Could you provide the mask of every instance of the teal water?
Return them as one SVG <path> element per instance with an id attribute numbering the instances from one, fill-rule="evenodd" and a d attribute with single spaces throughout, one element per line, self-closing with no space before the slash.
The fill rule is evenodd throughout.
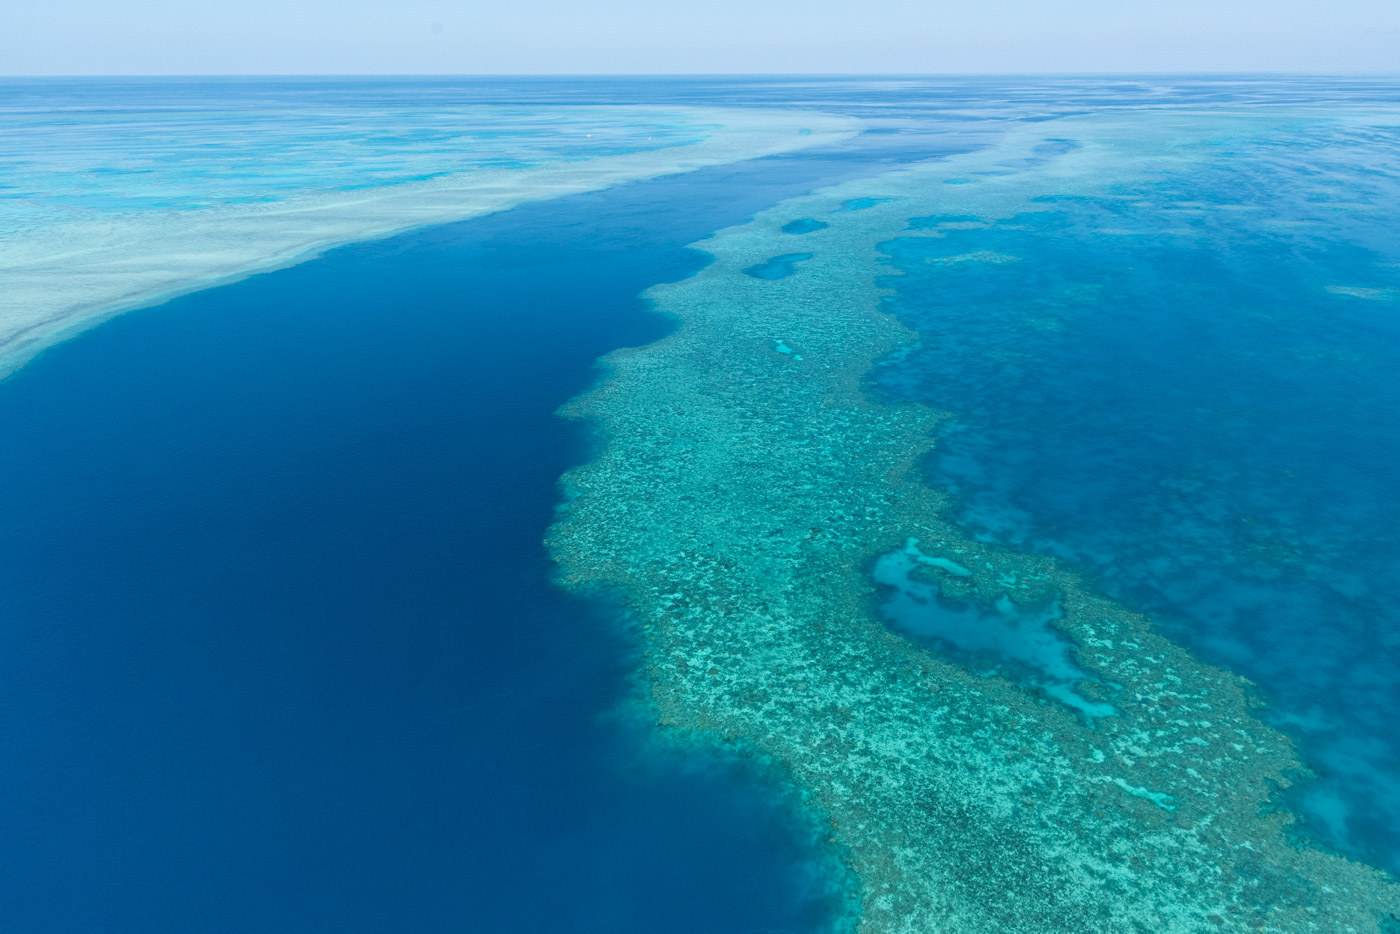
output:
<path id="1" fill-rule="evenodd" d="M 355 191 L 493 169 L 512 169 L 683 145 L 703 138 L 707 127 L 665 114 L 584 106 L 565 108 L 535 104 L 476 100 L 442 89 L 393 97 L 394 85 L 320 86 L 306 82 L 170 81 L 156 83 L 9 79 L 0 85 L 0 133 L 7 141 L 0 154 L 0 249 L 6 237 L 129 213 L 198 212 L 223 205 L 276 202 L 291 196 Z"/>
<path id="2" fill-rule="evenodd" d="M 1076 687 L 1083 682 L 1099 680 L 1077 663 L 1074 644 L 1054 623 L 1064 615 L 1058 598 L 1029 605 L 1016 603 L 1003 593 L 989 601 L 959 591 L 956 586 L 968 571 L 945 559 L 930 559 L 913 543 L 904 549 L 881 556 L 875 563 L 872 578 L 888 592 L 880 610 L 899 632 L 941 653 L 963 660 L 982 674 L 1004 673 L 1091 719 L 1115 714 L 1112 704 L 1083 697 Z M 932 567 L 948 572 L 931 580 L 919 572 Z"/>

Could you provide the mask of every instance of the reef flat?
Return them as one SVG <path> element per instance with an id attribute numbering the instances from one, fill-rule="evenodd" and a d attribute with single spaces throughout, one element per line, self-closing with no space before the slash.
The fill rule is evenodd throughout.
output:
<path id="1" fill-rule="evenodd" d="M 915 337 L 882 309 L 883 240 L 935 236 L 1013 217 L 1055 197 L 1112 196 L 1113 184 L 1152 165 L 1201 159 L 1201 147 L 1239 133 L 1265 133 L 1299 116 L 1277 112 L 1267 116 L 1178 114 L 1072 118 L 1018 130 L 992 149 L 840 186 L 788 202 L 698 244 L 715 262 L 691 279 L 649 291 L 655 309 L 676 319 L 677 330 L 659 343 L 610 354 L 608 378 L 564 412 L 595 421 L 604 440 L 596 460 L 566 475 L 569 498 L 549 539 L 571 587 L 615 586 L 627 597 L 646 636 L 646 674 L 660 724 L 716 736 L 771 760 L 802 790 L 859 884 L 860 931 L 887 932 L 1383 932 L 1400 922 L 1400 886 L 1379 870 L 1300 843 L 1279 794 L 1303 768 L 1290 740 L 1253 716 L 1258 701 L 1245 679 L 1205 664 L 1154 631 L 1150 620 L 1098 595 L 1072 570 L 1047 558 L 1010 553 L 974 541 L 943 517 L 948 503 L 916 469 L 941 414 L 921 405 L 877 405 L 863 388 L 871 367 Z M 910 596 L 938 589 L 972 606 L 1022 608 L 1074 645 L 1071 657 L 1049 638 L 1025 642 L 1027 656 L 1049 655 L 1047 681 L 977 670 L 894 632 L 883 620 L 875 572 L 901 553 Z M 798 250 L 812 254 L 776 279 L 745 271 Z M 1014 263 L 1015 256 L 971 253 L 948 258 L 948 263 Z M 796 236 L 783 230 L 801 219 L 827 224 Z"/>
<path id="2" fill-rule="evenodd" d="M 9 206 L 55 200 L 56 210 L 0 216 L 0 377 L 38 351 L 108 316 L 222 282 L 306 260 L 340 244 L 385 237 L 413 228 L 461 220 L 525 203 L 828 143 L 857 133 L 861 121 L 851 117 L 776 109 L 612 106 L 538 109 L 537 121 L 508 139 L 467 142 L 473 130 L 500 118 L 471 111 L 442 113 L 433 127 L 460 126 L 463 149 L 481 150 L 482 164 L 415 179 L 378 178 L 376 160 L 346 147 L 344 140 L 316 138 L 323 130 L 314 113 L 301 116 L 311 139 L 292 154 L 273 153 L 267 166 L 224 169 L 228 178 L 160 181 L 159 173 L 176 171 L 189 157 L 157 159 L 149 189 L 165 198 L 193 184 L 202 197 L 151 210 L 137 209 L 158 197 L 129 197 L 111 180 L 135 173 L 104 166 L 89 170 L 76 194 L 32 189 L 25 173 L 38 171 L 21 158 L 9 181 Z M 341 161 L 352 178 L 363 161 L 363 184 L 280 193 L 275 197 L 215 198 L 208 192 L 241 186 L 258 194 L 258 174 L 325 173 Z M 400 127 L 405 142 L 395 143 L 392 128 L 374 127 L 391 151 L 412 148 L 415 133 Z M 210 148 L 245 149 L 258 143 L 240 138 L 210 142 Z M 658 142 L 634 141 L 621 130 L 655 131 Z M 195 137 L 186 144 L 197 149 L 199 130 L 174 128 L 169 133 Z M 564 151 L 529 155 L 545 141 Z M 588 131 L 602 128 L 609 138 L 593 141 Z M 451 155 L 439 154 L 435 163 L 453 166 Z M 80 154 L 43 155 L 78 162 Z M 509 157 L 523 148 L 525 161 Z M 572 151 L 558 139 L 575 141 Z"/>

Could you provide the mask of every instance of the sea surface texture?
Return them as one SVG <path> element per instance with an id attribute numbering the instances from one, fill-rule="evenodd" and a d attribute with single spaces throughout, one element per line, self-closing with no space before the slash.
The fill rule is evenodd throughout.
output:
<path id="1" fill-rule="evenodd" d="M 4 115 L 40 132 L 3 150 L 6 216 L 53 231 L 111 208 L 223 219 L 242 205 L 328 198 L 359 225 L 300 254 L 249 259 L 243 271 L 304 262 L 116 316 L 27 356 L 0 385 L 0 814 L 0 913 L 19 931 L 320 930 L 1073 934 L 1393 934 L 1400 929 L 1400 539 L 1400 246 L 1400 83 L 1376 79 L 738 79 L 6 84 Z M 352 210 L 355 186 L 418 191 L 440 176 L 643 159 L 523 196 L 518 176 L 491 214 L 438 227 L 411 213 L 386 226 Z M 277 157 L 254 169 L 238 160 L 251 113 Z M 37 171 L 33 141 L 85 172 Z M 114 151 L 142 177 L 105 179 Z"/>

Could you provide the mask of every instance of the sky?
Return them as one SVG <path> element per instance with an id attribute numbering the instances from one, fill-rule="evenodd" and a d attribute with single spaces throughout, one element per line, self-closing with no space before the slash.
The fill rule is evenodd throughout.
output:
<path id="1" fill-rule="evenodd" d="M 1400 70 L 1400 0 L 840 0 L 405 0 L 0 0 L 0 74 L 323 74 L 950 73 L 1258 71 L 1333 73 L 1394 73 Z"/>

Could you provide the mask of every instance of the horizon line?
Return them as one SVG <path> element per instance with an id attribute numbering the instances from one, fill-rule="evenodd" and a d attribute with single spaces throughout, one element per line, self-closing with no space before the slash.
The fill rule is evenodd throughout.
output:
<path id="1" fill-rule="evenodd" d="M 1242 70 L 1159 71 L 1082 70 L 1046 71 L 850 72 L 472 72 L 140 72 L 76 73 L 43 72 L 0 74 L 0 80 L 29 79 L 77 79 L 162 78 L 205 79 L 237 78 L 322 79 L 358 78 L 363 79 L 519 79 L 526 78 L 549 79 L 744 78 L 986 78 L 1168 77 L 1400 78 L 1400 71 L 1376 71 Z"/>

